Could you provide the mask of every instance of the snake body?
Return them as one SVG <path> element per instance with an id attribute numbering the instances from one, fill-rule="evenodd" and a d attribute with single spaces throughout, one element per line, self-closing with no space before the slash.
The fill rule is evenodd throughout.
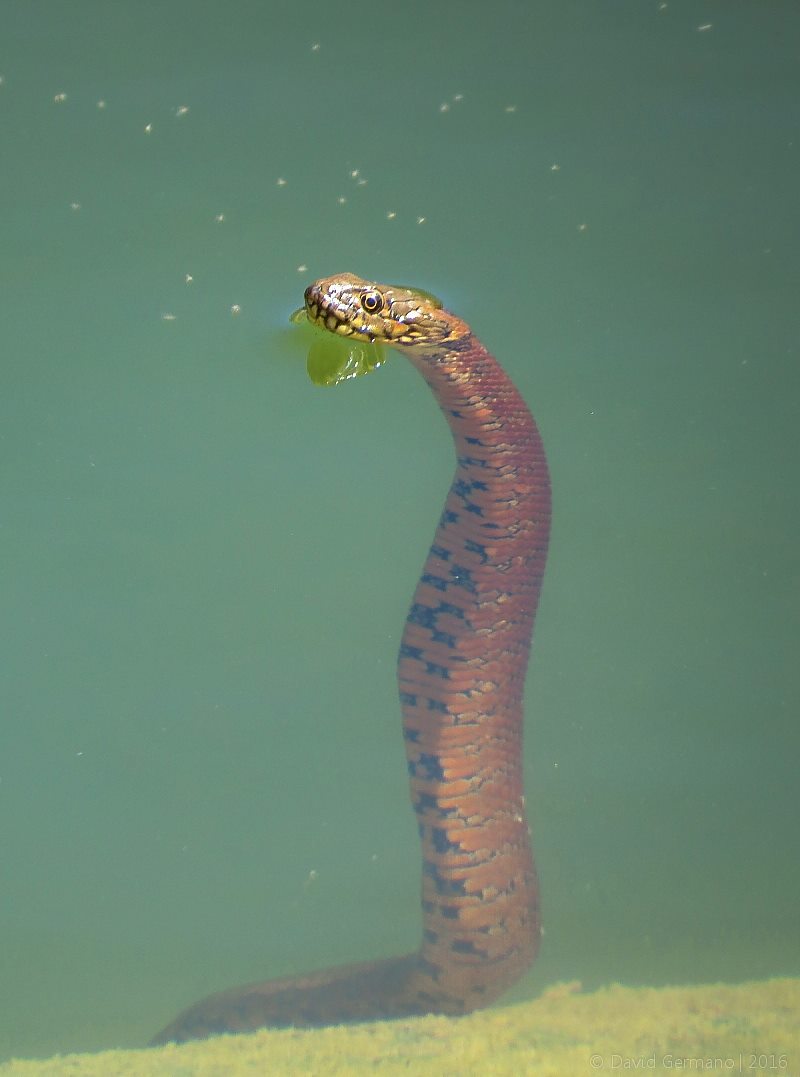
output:
<path id="1" fill-rule="evenodd" d="M 193 1005 L 153 1039 L 153 1045 L 269 1026 L 310 1026 L 430 1013 L 460 1014 L 488 1005 L 519 978 L 535 958 L 540 934 L 538 889 L 525 814 L 522 771 L 522 698 L 532 630 L 544 571 L 550 524 L 550 486 L 544 449 L 533 418 L 514 384 L 463 321 L 443 309 L 427 293 L 375 284 L 347 273 L 315 282 L 304 292 L 307 318 L 339 336 L 386 343 L 404 352 L 432 389 L 452 432 L 457 460 L 455 475 L 408 614 L 399 654 L 398 675 L 412 803 L 417 816 L 422 848 L 422 942 L 413 954 L 234 988 Z"/>

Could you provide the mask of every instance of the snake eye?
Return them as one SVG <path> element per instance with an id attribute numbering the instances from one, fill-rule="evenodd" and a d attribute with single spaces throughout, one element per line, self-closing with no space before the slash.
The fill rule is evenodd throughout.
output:
<path id="1" fill-rule="evenodd" d="M 380 292 L 373 290 L 364 292 L 361 296 L 361 304 L 365 311 L 371 314 L 377 313 L 383 309 L 384 303 L 384 299 Z"/>

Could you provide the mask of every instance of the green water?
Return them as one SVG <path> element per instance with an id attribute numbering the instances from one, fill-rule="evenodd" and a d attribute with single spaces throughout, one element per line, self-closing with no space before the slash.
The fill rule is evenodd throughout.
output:
<path id="1" fill-rule="evenodd" d="M 5 0 L 0 9 L 0 629 L 0 1057 L 140 1045 L 188 1002 L 230 984 L 412 949 L 419 933 L 417 840 L 407 798 L 393 669 L 402 622 L 452 471 L 450 439 L 421 379 L 398 356 L 375 374 L 333 390 L 312 387 L 288 317 L 311 278 L 343 270 L 430 289 L 467 320 L 511 371 L 542 425 L 554 479 L 554 535 L 528 691 L 527 782 L 547 928 L 541 957 L 516 998 L 563 979 L 641 984 L 742 979 L 800 972 L 797 833 L 798 667 L 798 199 L 800 187 L 800 11 L 795 3 L 610 0 L 374 3 L 346 8 L 314 0 L 301 4 Z"/>

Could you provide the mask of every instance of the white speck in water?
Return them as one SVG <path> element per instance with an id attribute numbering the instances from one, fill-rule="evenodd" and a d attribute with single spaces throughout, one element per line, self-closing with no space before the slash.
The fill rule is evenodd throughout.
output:
<path id="1" fill-rule="evenodd" d="M 424 216 L 421 216 L 417 218 L 417 224 L 420 225 L 425 223 L 426 219 Z"/>
<path id="2" fill-rule="evenodd" d="M 440 104 L 439 109 L 440 113 L 444 113 L 450 111 L 450 105 L 447 101 Z"/>
<path id="3" fill-rule="evenodd" d="M 287 181 L 284 177 L 279 177 L 276 181 L 276 185 L 280 187 L 286 186 L 287 185 Z"/>
<path id="4" fill-rule="evenodd" d="M 176 320 L 176 315 L 170 312 L 166 312 L 161 315 L 161 321 L 171 322 Z"/>
<path id="5" fill-rule="evenodd" d="M 106 108 L 106 101 L 102 99 L 97 101 L 96 107 L 100 110 L 102 110 Z"/>
<path id="6" fill-rule="evenodd" d="M 81 203 L 74 201 L 70 203 L 70 209 L 73 211 L 79 211 L 81 208 Z"/>
<path id="7" fill-rule="evenodd" d="M 192 274 L 186 273 L 184 279 L 186 284 L 191 284 L 194 280 L 194 278 Z"/>
<path id="8" fill-rule="evenodd" d="M 518 106 L 514 105 L 506 105 L 504 111 L 507 113 L 512 113 L 516 112 Z"/>
<path id="9" fill-rule="evenodd" d="M 230 310 L 231 316 L 238 316 L 241 312 L 241 306 L 238 304 L 232 304 Z"/>
<path id="10" fill-rule="evenodd" d="M 301 264 L 297 266 L 297 272 L 302 273 L 303 273 L 307 272 L 308 268 L 309 267 L 305 264 Z"/>
<path id="11" fill-rule="evenodd" d="M 338 204 L 343 205 L 346 203 L 347 199 L 343 196 L 339 196 L 337 199 Z"/>
<path id="12" fill-rule="evenodd" d="M 311 869 L 303 883 L 303 888 L 306 889 L 318 880 L 318 873 L 316 869 Z"/>
<path id="13" fill-rule="evenodd" d="M 224 213 L 220 213 L 215 216 L 214 221 L 219 224 L 224 223 L 226 218 Z"/>
<path id="14" fill-rule="evenodd" d="M 175 110 L 175 115 L 177 119 L 187 114 L 190 110 L 189 106 L 185 105 L 180 105 Z"/>
<path id="15" fill-rule="evenodd" d="M 710 31 L 714 25 L 710 23 L 702 24 L 697 26 L 697 32 L 703 32 Z"/>
<path id="16" fill-rule="evenodd" d="M 152 131 L 152 123 L 149 123 L 145 125 L 144 130 L 145 133 L 150 134 Z"/>
<path id="17" fill-rule="evenodd" d="M 55 103 L 62 103 L 66 102 L 67 98 L 67 94 L 64 92 L 60 92 L 55 94 L 53 99 Z"/>
<path id="18" fill-rule="evenodd" d="M 395 211 L 388 211 L 386 216 L 388 220 L 392 220 L 396 218 L 397 215 Z"/>

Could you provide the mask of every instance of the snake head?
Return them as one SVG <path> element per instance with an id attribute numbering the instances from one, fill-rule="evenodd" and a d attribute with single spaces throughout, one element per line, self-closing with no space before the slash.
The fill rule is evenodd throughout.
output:
<path id="1" fill-rule="evenodd" d="M 420 349 L 430 346 L 437 348 L 462 336 L 467 328 L 461 321 L 443 310 L 441 302 L 429 293 L 421 290 L 366 281 L 352 274 L 343 273 L 316 281 L 305 290 L 305 311 L 310 322 L 342 337 L 353 337 L 373 343 Z"/>

